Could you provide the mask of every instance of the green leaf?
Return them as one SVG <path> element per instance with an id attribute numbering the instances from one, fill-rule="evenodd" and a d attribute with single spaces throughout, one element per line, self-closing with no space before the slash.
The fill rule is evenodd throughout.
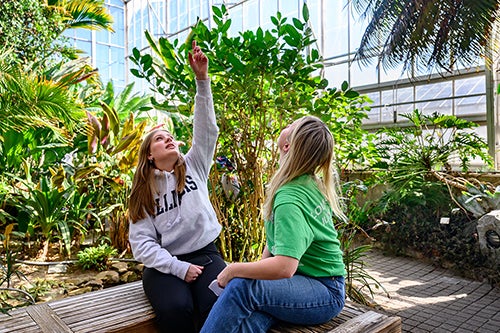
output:
<path id="1" fill-rule="evenodd" d="M 135 59 L 139 59 L 140 57 L 140 52 L 135 46 L 132 51 L 133 55 L 133 56 Z"/>
<path id="2" fill-rule="evenodd" d="M 347 90 L 349 86 L 347 81 L 343 81 L 343 83 L 341 85 L 341 89 L 342 91 L 346 91 Z"/>
<path id="3" fill-rule="evenodd" d="M 302 11 L 303 18 L 305 22 L 309 21 L 309 12 L 308 7 L 306 3 L 304 3 Z"/>
<path id="4" fill-rule="evenodd" d="M 353 99 L 359 96 L 359 93 L 357 91 L 349 90 L 347 91 L 346 91 L 344 95 L 345 95 L 345 97 Z"/>
<path id="5" fill-rule="evenodd" d="M 295 27 L 300 30 L 303 30 L 304 26 L 304 25 L 299 19 L 295 18 L 292 19 L 292 20 Z"/>
<path id="6" fill-rule="evenodd" d="M 214 14 L 214 16 L 218 17 L 218 18 L 222 19 L 223 15 L 221 10 L 220 8 L 216 6 L 212 6 L 212 10 Z"/>

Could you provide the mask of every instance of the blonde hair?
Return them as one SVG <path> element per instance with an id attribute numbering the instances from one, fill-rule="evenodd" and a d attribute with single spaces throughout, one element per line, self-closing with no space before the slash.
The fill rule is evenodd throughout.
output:
<path id="1" fill-rule="evenodd" d="M 278 169 L 272 178 L 267 188 L 266 197 L 264 204 L 264 217 L 267 221 L 271 218 L 275 194 L 279 188 L 299 176 L 306 174 L 311 174 L 315 179 L 319 188 L 329 203 L 335 216 L 342 220 L 346 219 L 339 202 L 339 185 L 333 163 L 334 138 L 326 125 L 319 118 L 312 116 L 305 116 L 294 122 L 292 131 L 289 136 L 288 140 L 290 147 L 287 153 L 283 155 Z"/>
<path id="2" fill-rule="evenodd" d="M 162 131 L 168 132 L 162 129 L 157 129 L 147 134 L 140 146 L 138 157 L 138 164 L 134 176 L 128 204 L 129 214 L 129 219 L 134 223 L 139 220 L 144 219 L 147 215 L 154 216 L 155 210 L 154 193 L 159 193 L 156 185 L 154 172 L 156 168 L 153 161 L 149 160 L 151 142 L 153 137 L 157 132 Z M 174 174 L 177 180 L 177 184 L 176 189 L 178 193 L 182 192 L 185 186 L 186 168 L 183 157 L 180 153 L 179 157 L 174 167 Z"/>

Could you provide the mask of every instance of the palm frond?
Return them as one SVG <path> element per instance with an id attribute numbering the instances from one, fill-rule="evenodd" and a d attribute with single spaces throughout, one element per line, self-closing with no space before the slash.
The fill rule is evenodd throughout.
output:
<path id="1" fill-rule="evenodd" d="M 66 24 L 68 29 L 81 28 L 95 30 L 100 30 L 102 29 L 110 31 L 114 31 L 112 27 L 113 22 L 113 18 L 109 13 L 106 8 L 103 0 L 49 0 L 49 5 L 63 13 L 66 18 Z"/>
<path id="2" fill-rule="evenodd" d="M 488 55 L 487 50 L 495 22 L 499 17 L 500 2 L 492 0 L 463 1 L 447 0 L 438 1 L 430 0 L 415 1 L 411 0 L 352 0 L 353 8 L 369 21 L 355 58 L 365 64 L 371 62 L 375 58 L 379 59 L 384 68 L 393 68 L 401 64 L 407 70 L 414 67 L 418 70 L 438 67 L 448 71 L 456 67 L 457 63 L 466 66 L 476 65 L 478 59 Z"/>

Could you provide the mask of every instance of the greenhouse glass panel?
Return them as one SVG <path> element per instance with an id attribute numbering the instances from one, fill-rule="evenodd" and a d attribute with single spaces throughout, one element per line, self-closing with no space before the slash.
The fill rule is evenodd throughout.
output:
<path id="1" fill-rule="evenodd" d="M 243 24 L 243 30 L 247 30 L 256 31 L 259 26 L 259 12 L 258 1 L 254 0 L 243 3 L 243 19 L 244 17 Z"/>
<path id="2" fill-rule="evenodd" d="M 348 67 L 347 63 L 343 63 L 328 67 L 325 67 L 324 73 L 324 77 L 328 80 L 329 84 L 329 87 L 335 87 L 340 88 L 341 85 L 343 81 L 347 81 L 348 79 Z"/>
<path id="3" fill-rule="evenodd" d="M 368 105 L 371 107 L 371 110 L 367 112 L 368 119 L 363 119 L 363 124 L 375 124 L 380 122 L 380 114 L 381 110 L 380 105 L 380 92 L 372 92 L 370 93 L 364 94 L 374 102 Z"/>
<path id="4" fill-rule="evenodd" d="M 168 11 L 168 21 L 167 19 L 168 27 L 168 33 L 174 33 L 178 31 L 179 30 L 178 23 L 177 1 L 178 0 L 171 0 L 170 2 L 169 0 Z"/>
<path id="5" fill-rule="evenodd" d="M 361 18 L 352 16 L 351 14 L 350 18 L 350 22 L 349 26 L 350 30 L 350 52 L 356 52 L 359 48 L 360 43 L 365 30 L 366 30 L 367 24 L 368 24 L 366 20 L 362 20 Z"/>
<path id="6" fill-rule="evenodd" d="M 194 25 L 197 21 L 198 18 L 201 17 L 200 9 L 200 1 L 198 0 L 190 0 L 189 17 L 189 25 Z"/>
<path id="7" fill-rule="evenodd" d="M 344 1 L 328 1 L 324 3 L 324 24 L 323 22 L 324 30 L 324 42 L 325 42 L 323 54 L 325 58 L 335 56 L 346 54 L 348 53 L 348 26 L 349 28 L 348 11 L 344 8 L 345 6 Z"/>
<path id="8" fill-rule="evenodd" d="M 239 35 L 239 32 L 243 31 L 243 23 L 242 10 L 242 6 L 235 6 L 229 10 L 229 15 L 232 21 L 231 26 L 228 32 L 228 35 L 234 37 Z"/>
<path id="9" fill-rule="evenodd" d="M 380 82 L 382 83 L 386 82 L 399 81 L 399 80 L 407 78 L 407 73 L 406 75 L 403 71 L 403 65 L 399 65 L 394 68 L 391 68 L 385 69 L 380 66 L 379 65 L 380 78 Z"/>
<path id="10" fill-rule="evenodd" d="M 395 108 L 397 113 L 397 121 L 400 122 L 407 120 L 400 115 L 404 114 L 409 114 L 415 109 L 414 100 L 414 87 L 407 87 L 405 88 L 400 88 L 396 90 L 396 104 Z"/>
<path id="11" fill-rule="evenodd" d="M 442 100 L 438 100 L 416 103 L 416 108 L 424 114 L 426 115 L 430 115 L 434 113 L 442 114 L 447 115 L 452 115 L 453 113 L 453 109 L 452 111 L 453 104 L 451 99 L 446 99 Z"/>
<path id="12" fill-rule="evenodd" d="M 182 1 L 178 2 L 178 17 L 179 29 L 181 30 L 189 26 L 188 14 L 187 1 L 183 0 L 185 1 Z"/>
<path id="13" fill-rule="evenodd" d="M 367 111 L 367 114 L 368 118 L 363 120 L 363 124 L 365 125 L 376 124 L 380 123 L 380 116 L 381 108 L 379 107 L 372 107 L 370 111 Z"/>
<path id="14" fill-rule="evenodd" d="M 299 16 L 299 3 L 301 3 L 301 1 L 291 0 L 283 0 L 279 1 L 279 10 L 283 17 L 291 18 L 294 17 L 298 18 Z"/>
<path id="15" fill-rule="evenodd" d="M 110 42 L 110 32 L 109 32 L 105 30 L 100 30 L 102 31 L 96 31 L 96 38 L 97 42 L 105 44 L 109 44 Z"/>
<path id="16" fill-rule="evenodd" d="M 433 100 L 441 98 L 447 98 L 452 97 L 452 83 L 450 80 L 445 82 L 441 82 L 423 85 L 417 86 L 416 89 L 416 101 L 429 100 Z"/>
<path id="17" fill-rule="evenodd" d="M 376 66 L 372 64 L 367 66 L 360 67 L 360 64 L 356 61 L 351 64 L 350 69 L 350 86 L 357 87 L 366 85 L 371 84 L 378 81 L 378 76 Z"/>
<path id="18" fill-rule="evenodd" d="M 77 41 L 77 43 L 76 47 L 82 51 L 83 53 L 83 55 L 91 57 L 92 55 L 92 46 L 91 41 Z"/>
<path id="19" fill-rule="evenodd" d="M 455 96 L 467 96 L 473 94 L 485 94 L 486 90 L 486 84 L 484 76 L 475 77 L 455 80 Z"/>
<path id="20" fill-rule="evenodd" d="M 455 115 L 460 116 L 469 116 L 486 115 L 486 96 L 474 96 L 472 97 L 467 97 L 459 98 L 454 101 L 455 105 Z"/>
<path id="21" fill-rule="evenodd" d="M 270 19 L 270 17 L 272 17 L 276 16 L 278 10 L 276 1 L 267 1 L 263 4 L 261 0 L 262 20 L 262 21 L 260 25 L 261 26 L 263 30 L 269 30 L 275 27 L 272 23 Z"/>
<path id="22" fill-rule="evenodd" d="M 92 38 L 92 31 L 84 29 L 72 29 L 72 30 L 74 33 L 74 38 L 84 40 L 90 41 Z"/>
<path id="23" fill-rule="evenodd" d="M 396 90 L 387 90 L 381 92 L 381 121 L 384 123 L 394 123 L 397 119 L 396 115 L 398 110 L 394 104 L 396 101 Z"/>
<path id="24" fill-rule="evenodd" d="M 315 45 L 313 46 L 316 48 L 321 47 L 321 40 L 320 38 L 322 29 L 321 24 L 322 23 L 321 16 L 322 16 L 321 11 L 321 5 L 320 0 L 314 0 L 312 1 L 308 1 L 309 17 L 309 23 L 314 34 L 314 36 L 317 40 Z"/>

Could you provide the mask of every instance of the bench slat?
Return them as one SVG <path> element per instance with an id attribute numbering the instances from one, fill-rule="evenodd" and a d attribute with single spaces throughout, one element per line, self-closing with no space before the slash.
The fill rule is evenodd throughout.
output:
<path id="1" fill-rule="evenodd" d="M 26 311 L 31 317 L 38 325 L 40 327 L 40 331 L 44 333 L 72 333 L 71 329 L 57 316 L 57 314 L 45 303 L 44 303 L 26 307 Z"/>
<path id="2" fill-rule="evenodd" d="M 374 332 L 374 328 L 385 322 L 389 317 L 385 315 L 372 311 L 368 311 L 350 320 L 343 323 L 337 327 L 327 332 L 330 333 L 363 333 Z M 375 330 L 375 332 L 379 332 L 379 330 Z"/>

